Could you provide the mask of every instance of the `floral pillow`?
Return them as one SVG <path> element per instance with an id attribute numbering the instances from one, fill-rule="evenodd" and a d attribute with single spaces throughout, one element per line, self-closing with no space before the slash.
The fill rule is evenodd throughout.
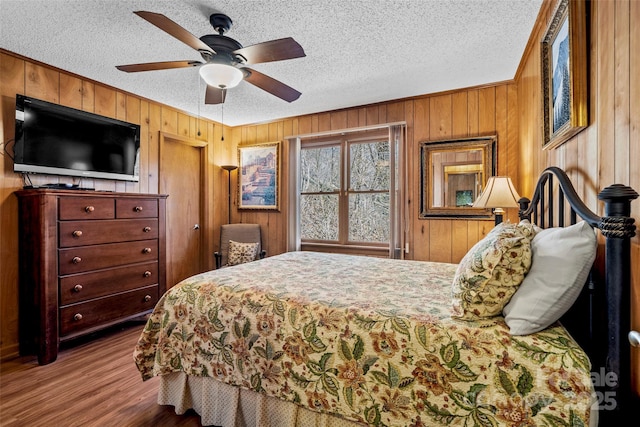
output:
<path id="1" fill-rule="evenodd" d="M 259 243 L 242 243 L 231 240 L 229 240 L 228 255 L 228 265 L 236 265 L 248 262 L 254 261 L 257 257 Z"/>
<path id="2" fill-rule="evenodd" d="M 452 285 L 452 317 L 468 320 L 474 320 L 496 316 L 501 314 L 503 309 L 522 282 L 530 268 L 532 259 L 531 244 L 535 231 L 532 224 L 524 221 L 518 224 L 501 223 L 492 230 L 481 240 L 473 246 L 463 258 L 458 266 Z"/>

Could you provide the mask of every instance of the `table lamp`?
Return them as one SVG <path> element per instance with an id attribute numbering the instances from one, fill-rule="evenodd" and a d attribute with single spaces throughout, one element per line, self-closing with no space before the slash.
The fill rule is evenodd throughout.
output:
<path id="1" fill-rule="evenodd" d="M 503 221 L 504 208 L 519 208 L 518 201 L 520 197 L 514 187 L 510 178 L 506 176 L 491 176 L 488 180 L 484 189 L 480 195 L 473 204 L 473 207 L 480 208 L 493 208 L 493 212 L 495 216 L 495 225 L 499 224 Z"/>

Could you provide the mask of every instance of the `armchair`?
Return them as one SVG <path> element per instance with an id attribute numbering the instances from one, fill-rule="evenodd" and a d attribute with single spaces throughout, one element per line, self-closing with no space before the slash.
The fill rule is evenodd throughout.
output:
<path id="1" fill-rule="evenodd" d="M 248 248 L 245 245 L 237 245 L 236 243 L 246 244 L 247 243 L 257 243 L 257 248 L 255 248 L 255 258 L 251 261 L 264 258 L 266 255 L 266 251 L 262 249 L 261 242 L 261 229 L 259 224 L 253 224 L 239 223 L 237 224 L 226 224 L 221 226 L 220 241 L 219 251 L 214 252 L 215 261 L 216 265 L 216 269 L 229 265 L 229 255 L 230 241 L 235 242 L 231 244 L 233 248 L 240 247 Z"/>

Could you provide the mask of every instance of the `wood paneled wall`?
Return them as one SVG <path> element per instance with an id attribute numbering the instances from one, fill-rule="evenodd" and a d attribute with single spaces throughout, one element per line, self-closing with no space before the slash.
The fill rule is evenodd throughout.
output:
<path id="1" fill-rule="evenodd" d="M 518 177 L 520 185 L 518 189 L 525 194 L 531 194 L 535 178 L 547 166 L 559 166 L 567 171 L 578 192 L 596 212 L 603 214 L 603 205 L 597 199 L 598 191 L 611 184 L 618 183 L 628 185 L 640 193 L 640 25 L 640 0 L 589 1 L 588 19 L 589 73 L 589 127 L 555 150 L 542 150 L 541 85 L 541 57 L 538 43 L 543 35 L 556 7 L 556 0 L 551 0 L 544 3 L 516 78 L 518 89 L 520 128 L 518 139 L 520 143 Z M 640 330 L 640 231 L 632 240 L 631 264 L 632 268 L 632 325 L 635 330 Z M 636 391 L 640 390 L 640 355 L 638 349 L 632 349 L 634 380 Z M 640 228 L 640 199 L 632 202 L 632 215 Z"/>
<path id="2" fill-rule="evenodd" d="M 408 259 L 448 262 L 458 262 L 470 248 L 493 227 L 493 220 L 439 219 L 418 220 L 420 193 L 420 150 L 419 145 L 420 141 L 449 139 L 488 135 L 498 135 L 498 174 L 511 174 L 517 187 L 518 132 L 517 87 L 510 83 L 499 83 L 491 86 L 461 90 L 366 106 L 303 116 L 265 124 L 242 126 L 233 129 L 233 142 L 239 145 L 249 145 L 284 139 L 291 136 L 330 131 L 403 121 L 407 123 L 408 169 L 407 207 L 409 220 L 407 238 L 409 245 Z M 285 140 L 283 148 L 283 174 L 281 208 L 280 212 L 248 211 L 233 211 L 233 222 L 258 222 L 267 232 L 265 247 L 270 255 L 286 251 L 285 235 L 287 228 L 288 148 Z M 509 212 L 509 218 L 517 220 L 517 211 Z"/>
<path id="3" fill-rule="evenodd" d="M 17 200 L 13 192 L 23 187 L 21 175 L 14 173 L 12 160 L 15 116 L 15 95 L 21 94 L 110 117 L 121 119 L 141 125 L 141 150 L 140 179 L 138 183 L 107 180 L 74 179 L 32 175 L 31 180 L 34 185 L 53 182 L 77 183 L 84 187 L 93 187 L 99 190 L 158 194 L 160 169 L 159 171 L 160 133 L 204 141 L 214 147 L 209 151 L 208 171 L 204 174 L 213 193 L 202 214 L 207 215 L 208 228 L 203 229 L 204 243 L 207 253 L 212 254 L 215 249 L 214 232 L 227 217 L 227 204 L 213 202 L 217 200 L 226 200 L 227 183 L 225 171 L 218 167 L 217 158 L 224 159 L 228 149 L 221 141 L 221 126 L 217 123 L 197 118 L 177 110 L 55 68 L 28 59 L 0 49 L 0 150 L 2 162 L 0 172 L 0 355 L 3 360 L 18 354 L 18 233 Z M 213 268 L 213 257 L 209 255 L 207 268 Z"/>

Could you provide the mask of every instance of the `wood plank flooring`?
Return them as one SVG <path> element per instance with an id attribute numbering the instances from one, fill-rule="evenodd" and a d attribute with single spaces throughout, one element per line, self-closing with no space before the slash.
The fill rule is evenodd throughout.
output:
<path id="1" fill-rule="evenodd" d="M 38 427 L 42 426 L 69 427 L 81 426 L 120 427 L 153 427 L 200 426 L 200 417 L 191 411 L 184 415 L 176 415 L 173 407 L 157 405 L 156 400 L 159 381 L 157 377 L 143 383 L 133 361 L 133 349 L 144 324 L 132 322 L 62 347 L 56 361 L 40 367 L 35 356 L 27 356 L 4 362 L 0 366 L 0 427 Z"/>

